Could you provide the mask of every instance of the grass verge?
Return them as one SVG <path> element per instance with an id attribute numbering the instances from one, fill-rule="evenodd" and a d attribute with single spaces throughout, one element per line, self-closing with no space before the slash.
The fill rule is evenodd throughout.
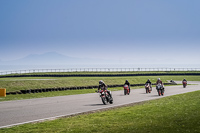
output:
<path id="1" fill-rule="evenodd" d="M 100 80 L 104 80 L 104 81 L 107 85 L 120 84 L 124 84 L 125 79 L 128 79 L 131 84 L 136 84 L 145 83 L 147 79 L 151 79 L 152 83 L 155 83 L 158 77 L 160 77 L 163 82 L 167 82 L 167 81 L 172 79 L 181 81 L 184 77 L 185 78 L 189 81 L 200 81 L 200 76 L 133 76 L 131 77 L 61 77 L 63 78 L 55 77 L 46 77 L 40 78 L 42 77 L 32 77 L 24 78 L 26 77 L 20 78 L 0 78 L 0 88 L 6 88 L 6 91 L 9 92 L 23 90 L 47 88 L 62 87 L 86 86 L 98 85 L 98 81 Z M 72 90 L 68 91 L 48 92 L 42 93 L 28 94 L 7 95 L 7 97 L 0 97 L 0 101 L 16 100 L 27 99 L 35 98 L 50 97 L 57 96 L 70 95 L 81 94 L 92 93 L 95 91 L 93 90 Z M 141 87 L 137 87 L 135 88 L 139 88 Z"/>
<path id="2" fill-rule="evenodd" d="M 131 76 L 129 77 L 64 77 L 60 78 L 56 77 L 45 77 L 43 78 L 39 77 L 19 78 L 1 78 L 0 81 L 0 88 L 6 88 L 7 92 L 9 92 L 23 90 L 47 88 L 62 87 L 66 87 L 85 86 L 91 86 L 98 85 L 99 80 L 103 80 L 107 85 L 120 84 L 124 84 L 125 80 L 128 79 L 131 84 L 139 84 L 144 83 L 148 80 L 146 79 L 151 79 L 152 83 L 155 83 L 158 77 L 159 78 L 160 77 L 163 82 L 167 82 L 167 80 L 172 80 L 170 79 L 176 80 L 182 81 L 184 77 L 185 78 L 189 81 L 200 81 L 200 76 Z"/>
<path id="3" fill-rule="evenodd" d="M 26 124 L 10 128 L 0 129 L 0 133 L 8 133 L 13 132 L 17 133 L 36 132 L 57 132 L 80 133 L 84 132 L 91 133 L 95 132 L 98 133 L 123 133 L 121 132 L 131 133 L 135 132 L 140 133 L 158 133 L 162 132 L 167 133 L 184 132 L 190 132 L 194 133 L 200 131 L 200 105 L 200 91 L 193 92 L 172 96 L 150 101 L 145 102 L 141 104 L 137 105 L 113 109 L 106 111 L 89 114 L 75 116 L 70 118 L 62 118 L 55 120 L 32 124 Z"/>
<path id="4" fill-rule="evenodd" d="M 3 101 L 19 100 L 28 99 L 38 98 L 51 97 L 59 96 L 74 95 L 80 94 L 95 93 L 95 91 L 98 89 L 84 89 L 80 90 L 75 90 L 59 91 L 48 92 L 38 93 L 23 94 L 9 95 L 5 96 L 7 97 L 0 97 L 0 102 Z M 114 91 L 123 90 L 123 88 L 121 87 L 115 87 L 113 88 L 109 88 L 109 90 Z M 131 87 L 131 89 L 144 88 L 144 87 L 139 86 L 141 87 L 135 86 L 137 87 Z"/>

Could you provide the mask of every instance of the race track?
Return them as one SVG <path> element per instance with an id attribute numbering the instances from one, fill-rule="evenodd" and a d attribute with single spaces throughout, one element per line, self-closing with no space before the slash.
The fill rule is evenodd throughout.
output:
<path id="1" fill-rule="evenodd" d="M 135 103 L 148 100 L 156 99 L 168 96 L 200 90 L 200 82 L 192 81 L 194 82 L 188 82 L 188 84 L 198 84 L 196 85 L 190 85 L 185 88 L 181 86 L 165 86 L 165 92 L 164 96 L 158 96 L 158 95 L 156 90 L 154 86 L 152 93 L 148 94 L 145 93 L 145 89 L 137 89 L 131 90 L 131 94 L 126 96 L 123 95 L 123 91 L 112 91 L 114 102 L 113 104 L 103 105 L 98 93 L 84 94 L 77 95 L 63 96 L 45 98 L 41 98 L 24 100 L 12 101 L 0 102 L 0 128 L 8 127 L 21 124 L 52 119 L 59 118 L 57 117 L 67 116 L 80 113 L 101 109 L 119 106 L 132 103 Z M 176 82 L 179 83 L 181 82 Z"/>

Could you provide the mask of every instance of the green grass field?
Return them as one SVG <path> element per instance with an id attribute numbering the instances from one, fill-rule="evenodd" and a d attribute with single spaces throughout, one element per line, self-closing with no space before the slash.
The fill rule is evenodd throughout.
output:
<path id="1" fill-rule="evenodd" d="M 195 133 L 200 132 L 200 105 L 200 91 L 193 92 L 162 98 L 163 99 L 149 101 L 126 107 L 123 107 L 106 111 L 98 112 L 90 114 L 80 115 L 68 118 L 62 118 L 55 120 L 32 124 L 26 124 L 10 128 L 0 129 L 0 133 L 21 133 L 32 132 L 49 133 L 53 132 L 82 133 L 94 133 L 92 132 L 101 133 L 137 133 Z"/>
<path id="2" fill-rule="evenodd" d="M 155 83 L 158 77 L 160 77 L 163 82 L 167 82 L 167 80 L 172 80 L 170 79 L 177 80 L 183 80 L 183 78 L 185 78 L 189 81 L 200 81 L 200 76 L 131 76 L 129 77 L 30 77 L 24 78 L 26 77 L 10 78 L 0 78 L 0 88 L 6 88 L 7 90 L 7 92 L 23 90 L 30 89 L 50 88 L 55 87 L 68 87 L 81 86 L 85 86 L 98 85 L 99 80 L 103 80 L 107 85 L 122 84 L 124 83 L 127 78 L 131 84 L 134 84 L 145 83 L 147 79 L 151 79 L 152 83 Z"/>
<path id="3" fill-rule="evenodd" d="M 158 77 L 160 77 L 163 82 L 167 82 L 167 80 L 171 80 L 171 79 L 175 80 L 179 80 L 179 81 L 185 78 L 189 81 L 200 81 L 200 76 L 131 76 L 129 77 L 30 77 L 24 78 L 26 77 L 10 78 L 0 78 L 0 88 L 6 88 L 6 91 L 9 92 L 22 90 L 47 88 L 62 87 L 86 86 L 94 85 L 98 85 L 99 80 L 104 80 L 104 81 L 107 85 L 120 84 L 124 84 L 125 80 L 128 79 L 131 84 L 134 84 L 145 83 L 147 79 L 151 79 L 152 83 L 155 83 Z M 95 91 L 86 89 L 84 90 L 76 90 L 52 92 L 39 93 L 33 94 L 26 94 L 8 95 L 5 97 L 0 97 L 0 101 L 17 100 L 34 98 L 49 97 L 58 96 L 79 94 L 92 93 Z M 140 87 L 135 87 L 138 88 Z"/>

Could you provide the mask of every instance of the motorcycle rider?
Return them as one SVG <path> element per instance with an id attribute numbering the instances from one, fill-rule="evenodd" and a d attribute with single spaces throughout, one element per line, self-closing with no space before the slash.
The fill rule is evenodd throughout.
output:
<path id="1" fill-rule="evenodd" d="M 186 81 L 187 83 L 187 81 L 184 77 L 183 81 Z"/>
<path id="2" fill-rule="evenodd" d="M 158 78 L 156 84 L 156 85 L 161 84 L 164 90 L 164 86 L 161 80 L 159 79 L 161 78 Z"/>
<path id="3" fill-rule="evenodd" d="M 130 92 L 130 84 L 127 79 L 124 84 L 124 85 L 128 85 L 129 89 L 129 94 Z"/>
<path id="4" fill-rule="evenodd" d="M 152 91 L 152 84 L 149 78 L 146 82 L 146 84 L 150 83 L 149 84 Z"/>
<path id="5" fill-rule="evenodd" d="M 182 84 L 185 80 L 187 84 L 187 80 L 184 78 L 182 82 Z"/>
<path id="6" fill-rule="evenodd" d="M 109 90 L 108 90 L 107 89 L 107 85 L 105 84 L 103 80 L 100 80 L 99 82 L 98 93 L 100 89 L 103 90 L 107 90 L 107 91 L 107 92 L 110 96 L 112 99 L 112 96 Z"/>
<path id="7" fill-rule="evenodd" d="M 162 85 L 163 85 L 162 80 L 161 82 L 160 78 L 158 78 L 156 84 L 156 85 L 160 83 Z"/>

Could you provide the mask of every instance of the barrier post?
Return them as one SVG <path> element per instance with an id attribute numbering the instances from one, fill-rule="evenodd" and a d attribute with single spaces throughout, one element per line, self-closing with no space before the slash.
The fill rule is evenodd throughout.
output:
<path id="1" fill-rule="evenodd" d="M 0 88 L 0 97 L 6 97 L 6 89 L 4 88 Z"/>

